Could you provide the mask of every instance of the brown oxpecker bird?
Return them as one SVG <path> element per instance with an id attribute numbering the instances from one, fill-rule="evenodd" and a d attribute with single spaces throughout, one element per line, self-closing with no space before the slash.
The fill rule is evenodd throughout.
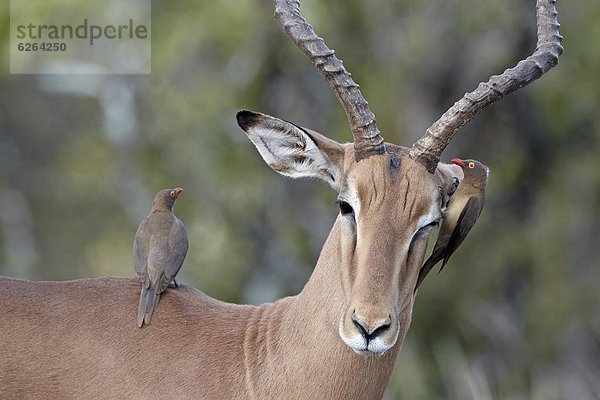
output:
<path id="1" fill-rule="evenodd" d="M 447 207 L 434 249 L 431 255 L 424 264 L 420 271 L 415 289 L 419 286 L 426 276 L 439 261 L 443 260 L 440 272 L 444 267 L 449 258 L 463 241 L 475 223 L 481 212 L 484 204 L 485 192 L 489 172 L 489 168 L 476 160 L 462 160 L 454 157 L 450 162 L 461 167 L 465 176 L 449 199 Z"/>
<path id="2" fill-rule="evenodd" d="M 138 308 L 137 325 L 141 328 L 144 324 L 149 325 L 154 310 L 158 304 L 160 294 L 165 291 L 171 282 L 178 286 L 174 279 L 183 264 L 188 248 L 188 241 L 186 229 L 182 222 L 173 214 L 172 210 L 176 200 L 184 189 L 178 187 L 173 189 L 165 189 L 158 192 L 155 196 L 150 214 L 142 221 L 136 232 L 133 246 L 134 266 L 136 271 L 142 282 L 142 286 Z"/>

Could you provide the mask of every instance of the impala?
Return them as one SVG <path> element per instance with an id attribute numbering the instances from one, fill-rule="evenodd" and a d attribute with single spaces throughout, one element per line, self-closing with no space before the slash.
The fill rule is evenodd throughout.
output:
<path id="1" fill-rule="evenodd" d="M 422 266 L 430 231 L 444 216 L 444 208 L 456 179 L 462 179 L 461 172 L 439 162 L 441 153 L 459 129 L 486 106 L 534 80 L 556 65 L 562 51 L 554 0 L 537 0 L 538 47 L 532 55 L 459 99 L 410 149 L 384 142 L 369 107 L 347 70 L 300 14 L 298 0 L 275 0 L 275 17 L 296 46 L 309 58 L 335 93 L 347 115 L 354 140 L 352 144 L 340 144 L 316 132 L 264 114 L 241 110 L 236 118 L 266 163 L 279 173 L 292 177 L 316 177 L 328 183 L 338 194 L 340 213 L 323 247 L 313 273 L 300 294 L 259 306 L 224 304 L 188 286 L 166 290 L 151 326 L 139 330 L 135 324 L 139 284 L 138 279 L 104 278 L 59 282 L 35 282 L 6 278 L 0 279 L 0 397 L 42 399 L 124 398 L 285 399 L 382 399 L 399 351 L 410 324 L 417 277 Z"/>

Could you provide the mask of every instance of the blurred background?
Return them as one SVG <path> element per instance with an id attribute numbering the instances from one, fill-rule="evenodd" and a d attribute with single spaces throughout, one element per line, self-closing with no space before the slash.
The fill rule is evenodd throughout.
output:
<path id="1" fill-rule="evenodd" d="M 186 189 L 174 209 L 189 231 L 190 249 L 179 279 L 220 300 L 257 304 L 299 292 L 307 280 L 337 213 L 335 193 L 325 184 L 314 181 L 293 181 L 276 174 L 265 164 L 235 122 L 235 111 L 246 108 L 288 119 L 344 142 L 352 139 L 343 110 L 314 68 L 286 38 L 274 20 L 272 2 L 257 0 L 172 0 L 152 3 L 152 75 L 10 75 L 8 71 L 8 1 L 0 6 L 0 275 L 39 280 L 62 280 L 109 275 L 134 276 L 131 255 L 132 238 L 158 189 L 180 185 Z M 397 363 L 388 399 L 600 399 L 600 118 L 597 110 L 600 103 L 600 1 L 571 0 L 558 3 L 565 52 L 558 66 L 540 80 L 486 110 L 462 130 L 443 155 L 446 161 L 455 156 L 479 159 L 491 168 L 486 206 L 480 220 L 442 274 L 430 274 L 419 292 L 408 337 Z M 535 46 L 535 9 L 533 0 L 328 0 L 304 0 L 302 11 L 350 70 L 375 114 L 385 140 L 409 146 L 466 91 L 530 54 Z"/>

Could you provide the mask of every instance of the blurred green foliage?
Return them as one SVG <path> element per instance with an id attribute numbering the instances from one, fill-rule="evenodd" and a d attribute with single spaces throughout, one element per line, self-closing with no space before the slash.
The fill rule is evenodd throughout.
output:
<path id="1" fill-rule="evenodd" d="M 69 279 L 105 275 L 133 276 L 131 242 L 135 229 L 150 207 L 154 191 L 181 184 L 186 189 L 175 210 L 187 227 L 191 245 L 180 279 L 222 300 L 258 303 L 298 292 L 306 282 L 336 213 L 334 192 L 318 182 L 290 181 L 275 174 L 265 165 L 235 122 L 235 112 L 242 108 L 259 110 L 320 131 L 340 142 L 351 138 L 342 109 L 314 69 L 288 41 L 275 22 L 271 2 L 252 0 L 193 1 L 177 0 L 152 3 L 152 74 L 92 76 L 8 75 L 8 4 L 0 5 L 0 274 L 33 279 Z M 558 2 L 565 52 L 558 67 L 536 83 L 483 112 L 461 132 L 445 152 L 446 160 L 454 156 L 477 158 L 491 167 L 488 199 L 480 221 L 442 275 L 428 277 L 419 293 L 410 331 L 388 392 L 389 399 L 596 399 L 600 391 L 600 312 L 598 290 L 600 282 L 600 121 L 597 110 L 600 100 L 600 1 L 572 0 Z M 384 0 L 303 1 L 303 13 L 345 62 L 377 116 L 380 129 L 387 141 L 409 145 L 465 91 L 529 54 L 535 46 L 534 0 L 446 1 Z"/>

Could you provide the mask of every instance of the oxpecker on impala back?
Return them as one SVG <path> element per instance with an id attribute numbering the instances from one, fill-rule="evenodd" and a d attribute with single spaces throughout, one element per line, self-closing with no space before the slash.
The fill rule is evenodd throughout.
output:
<path id="1" fill-rule="evenodd" d="M 182 265 L 188 249 L 188 240 L 185 225 L 173 214 L 172 210 L 176 200 L 184 189 L 178 187 L 173 189 L 165 189 L 158 192 L 155 196 L 150 214 L 142 221 L 135 235 L 133 251 L 135 269 L 142 282 L 142 287 L 138 309 L 137 324 L 140 328 L 145 324 L 149 325 L 155 308 L 158 304 L 160 294 L 165 291 L 172 281 L 176 285 L 174 279 Z"/>

